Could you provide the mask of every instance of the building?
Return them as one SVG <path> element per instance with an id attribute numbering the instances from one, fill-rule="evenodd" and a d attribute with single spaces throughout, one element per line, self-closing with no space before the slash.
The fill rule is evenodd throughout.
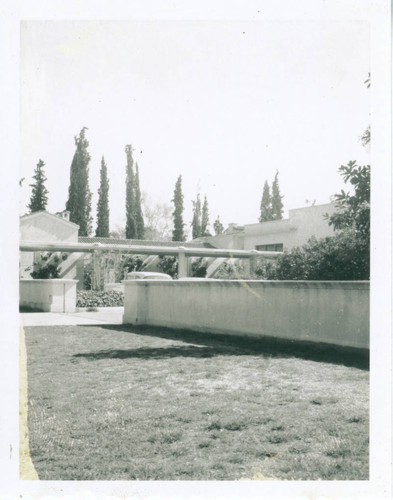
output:
<path id="1" fill-rule="evenodd" d="M 69 221 L 69 212 L 66 211 L 55 214 L 51 214 L 45 211 L 37 211 L 20 217 L 20 240 L 25 241 L 35 241 L 52 243 L 57 242 L 61 242 L 74 243 L 78 242 L 78 234 L 79 226 Z M 35 270 L 42 263 L 41 252 L 20 252 L 20 279 L 27 279 L 31 278 L 31 272 Z M 60 278 L 73 279 L 80 279 L 79 261 L 82 256 L 78 253 L 69 254 L 59 265 L 60 273 Z M 56 256 L 52 256 L 48 259 L 54 258 Z"/>
<path id="2" fill-rule="evenodd" d="M 217 248 L 226 248 L 250 250 L 271 251 L 277 251 L 290 250 L 291 248 L 304 245 L 313 236 L 317 238 L 323 238 L 334 234 L 333 227 L 329 225 L 325 216 L 333 214 L 335 211 L 334 203 L 325 204 L 289 210 L 287 219 L 251 224 L 247 224 L 243 226 L 239 226 L 235 224 L 231 224 L 223 234 L 204 238 L 204 241 Z"/>

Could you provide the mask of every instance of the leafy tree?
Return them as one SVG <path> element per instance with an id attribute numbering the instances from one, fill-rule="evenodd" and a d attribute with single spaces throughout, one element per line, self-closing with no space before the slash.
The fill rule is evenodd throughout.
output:
<path id="1" fill-rule="evenodd" d="M 222 234 L 224 230 L 224 227 L 219 218 L 219 216 L 217 216 L 217 218 L 214 223 L 213 225 L 214 229 L 216 235 Z"/>
<path id="2" fill-rule="evenodd" d="M 340 194 L 336 194 L 335 198 L 337 211 L 332 215 L 326 217 L 337 233 L 333 236 L 318 240 L 313 238 L 305 245 L 286 252 L 278 258 L 275 268 L 260 268 L 258 272 L 260 276 L 266 279 L 311 280 L 368 280 L 370 275 L 370 165 L 358 166 L 355 161 L 351 161 L 346 165 L 342 165 L 339 170 L 344 179 L 345 183 L 349 182 L 353 187 L 353 193 L 349 194 L 342 190 Z"/>
<path id="3" fill-rule="evenodd" d="M 134 164 L 132 154 L 133 149 L 131 145 L 126 145 L 125 150 L 127 159 L 126 172 L 126 239 L 133 239 L 137 238 L 137 225 L 136 216 L 135 183 L 135 177 L 133 165 Z"/>
<path id="4" fill-rule="evenodd" d="M 143 193 L 142 199 L 142 203 L 145 222 L 145 239 L 152 240 L 160 240 L 167 241 L 171 239 L 172 224 L 172 207 L 168 204 L 159 202 L 154 200 L 145 193 Z"/>
<path id="5" fill-rule="evenodd" d="M 282 220 L 283 209 L 282 196 L 280 195 L 280 191 L 278 181 L 278 172 L 277 170 L 272 186 L 271 209 L 271 214 L 272 220 Z"/>
<path id="6" fill-rule="evenodd" d="M 184 207 L 183 202 L 184 198 L 182 192 L 182 177 L 180 174 L 175 185 L 174 195 L 172 201 L 174 205 L 173 217 L 174 227 L 172 234 L 172 241 L 184 241 L 185 239 L 184 229 L 183 214 Z"/>
<path id="7" fill-rule="evenodd" d="M 333 226 L 335 230 L 347 230 L 351 229 L 355 231 L 355 236 L 359 237 L 367 243 L 369 243 L 370 237 L 370 165 L 359 166 L 355 161 L 351 161 L 346 165 L 341 165 L 339 169 L 345 183 L 350 183 L 353 187 L 353 193 L 351 194 L 342 190 L 341 193 L 335 195 L 335 205 L 338 211 L 329 217 L 329 224 Z"/>
<path id="8" fill-rule="evenodd" d="M 34 172 L 33 179 L 35 179 L 35 183 L 30 185 L 32 188 L 32 193 L 30 201 L 28 208 L 30 209 L 31 213 L 42 210 L 45 210 L 47 205 L 48 199 L 48 191 L 44 184 L 47 179 L 44 172 L 43 168 L 45 163 L 40 159 L 36 167 Z"/>
<path id="9" fill-rule="evenodd" d="M 107 167 L 105 163 L 104 157 L 103 156 L 101 161 L 100 180 L 100 186 L 98 192 L 99 196 L 97 206 L 97 224 L 95 236 L 98 237 L 109 237 L 109 209 L 108 200 L 109 186 L 109 182 L 107 174 Z"/>
<path id="10" fill-rule="evenodd" d="M 272 209 L 270 191 L 269 185 L 267 181 L 265 181 L 263 191 L 260 207 L 260 213 L 259 222 L 263 222 L 272 220 Z"/>
<path id="11" fill-rule="evenodd" d="M 91 211 L 91 193 L 89 189 L 89 169 L 90 155 L 87 150 L 89 144 L 85 136 L 86 127 L 83 127 L 78 137 L 74 136 L 76 148 L 72 162 L 70 172 L 70 182 L 68 198 L 66 204 L 66 208 L 70 213 L 70 221 L 79 225 L 79 236 L 87 236 L 91 233 L 92 219 L 90 215 Z"/>
<path id="12" fill-rule="evenodd" d="M 139 172 L 138 163 L 136 163 L 135 186 L 134 185 L 135 193 L 135 218 L 137 238 L 142 239 L 144 238 L 144 234 L 145 228 L 141 200 L 141 194 L 140 187 Z"/>
<path id="13" fill-rule="evenodd" d="M 192 238 L 195 239 L 201 236 L 202 235 L 201 226 L 201 207 L 200 194 L 198 193 L 195 201 L 192 201 L 193 207 L 193 217 L 191 225 L 192 227 Z"/>
<path id="14" fill-rule="evenodd" d="M 205 195 L 204 200 L 204 202 L 202 207 L 201 224 L 201 236 L 210 236 L 210 233 L 208 229 L 209 223 L 209 212 L 207 198 Z"/>
<path id="15" fill-rule="evenodd" d="M 259 276 L 264 279 L 293 280 L 369 280 L 369 252 L 367 243 L 356 237 L 353 230 L 349 230 L 319 240 L 312 238 L 304 246 L 294 248 L 278 257 L 276 264 L 267 268 L 262 266 L 256 271 Z"/>

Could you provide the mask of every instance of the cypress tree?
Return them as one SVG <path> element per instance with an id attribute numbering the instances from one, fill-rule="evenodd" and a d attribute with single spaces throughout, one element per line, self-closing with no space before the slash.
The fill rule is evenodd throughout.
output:
<path id="1" fill-rule="evenodd" d="M 66 208 L 70 213 L 70 221 L 79 225 L 79 236 L 88 236 L 91 231 L 92 219 L 90 215 L 91 211 L 91 194 L 88 181 L 89 171 L 88 165 L 90 160 L 90 156 L 87 150 L 89 144 L 85 136 L 86 127 L 83 127 L 78 137 L 74 137 L 76 148 L 70 170 L 70 182 L 68 199 L 66 203 Z"/>
<path id="2" fill-rule="evenodd" d="M 272 220 L 280 220 L 282 219 L 283 211 L 283 207 L 282 198 L 284 198 L 280 195 L 280 191 L 278 181 L 278 172 L 277 170 L 272 186 L 272 196 L 271 200 L 272 206 Z"/>
<path id="3" fill-rule="evenodd" d="M 134 189 L 135 187 L 135 215 L 134 215 L 136 226 L 136 233 L 138 239 L 143 239 L 145 230 L 144 221 L 141 202 L 141 196 L 139 176 L 139 172 L 138 163 L 136 163 L 135 184 Z"/>
<path id="4" fill-rule="evenodd" d="M 174 204 L 173 219 L 174 224 L 174 228 L 172 234 L 172 241 L 184 241 L 185 239 L 184 229 L 183 214 L 184 207 L 183 202 L 184 198 L 182 192 L 182 177 L 183 176 L 179 175 L 175 186 L 173 199 L 171 200 Z"/>
<path id="5" fill-rule="evenodd" d="M 210 236 L 210 232 L 208 231 L 209 221 L 209 212 L 207 198 L 205 194 L 202 210 L 201 223 L 201 236 Z"/>
<path id="6" fill-rule="evenodd" d="M 132 147 L 131 145 L 126 145 L 125 150 L 127 158 L 126 173 L 126 239 L 132 239 L 137 238 L 137 228 L 135 216 L 135 178 L 133 166 Z"/>
<path id="7" fill-rule="evenodd" d="M 99 196 L 97 206 L 97 226 L 95 236 L 98 237 L 109 237 L 109 209 L 108 200 L 109 186 L 109 182 L 107 174 L 107 167 L 103 156 L 101 161 L 100 180 L 100 186 L 98 192 Z"/>
<path id="8" fill-rule="evenodd" d="M 192 227 L 192 238 L 195 239 L 201 236 L 201 206 L 200 195 L 198 192 L 197 196 L 196 201 L 192 201 L 193 205 L 193 217 L 191 225 Z"/>
<path id="9" fill-rule="evenodd" d="M 265 181 L 263 191 L 260 207 L 260 213 L 259 222 L 263 222 L 272 220 L 272 209 L 270 191 L 269 185 L 267 181 Z"/>
<path id="10" fill-rule="evenodd" d="M 47 205 L 48 199 L 48 191 L 44 184 L 47 179 L 44 172 L 43 168 L 45 163 L 40 159 L 36 167 L 34 172 L 33 179 L 35 179 L 35 183 L 30 185 L 32 188 L 32 193 L 30 201 L 28 207 L 31 213 L 42 210 L 45 210 Z"/>

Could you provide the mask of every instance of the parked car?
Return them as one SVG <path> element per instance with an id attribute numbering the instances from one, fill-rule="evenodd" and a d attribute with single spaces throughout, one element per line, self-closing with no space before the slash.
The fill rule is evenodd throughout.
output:
<path id="1" fill-rule="evenodd" d="M 128 272 L 126 279 L 129 280 L 172 280 L 172 277 L 169 275 L 164 273 L 152 272 L 130 272 L 129 274 Z"/>

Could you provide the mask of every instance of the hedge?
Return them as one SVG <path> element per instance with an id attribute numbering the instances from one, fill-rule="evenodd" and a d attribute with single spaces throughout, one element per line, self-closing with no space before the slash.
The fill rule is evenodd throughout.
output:
<path id="1" fill-rule="evenodd" d="M 85 291 L 77 291 L 76 302 L 76 306 L 81 308 L 88 307 L 86 308 L 95 307 L 119 307 L 124 305 L 124 293 L 117 291 L 113 290 L 109 291 L 101 291 L 87 290 Z"/>

